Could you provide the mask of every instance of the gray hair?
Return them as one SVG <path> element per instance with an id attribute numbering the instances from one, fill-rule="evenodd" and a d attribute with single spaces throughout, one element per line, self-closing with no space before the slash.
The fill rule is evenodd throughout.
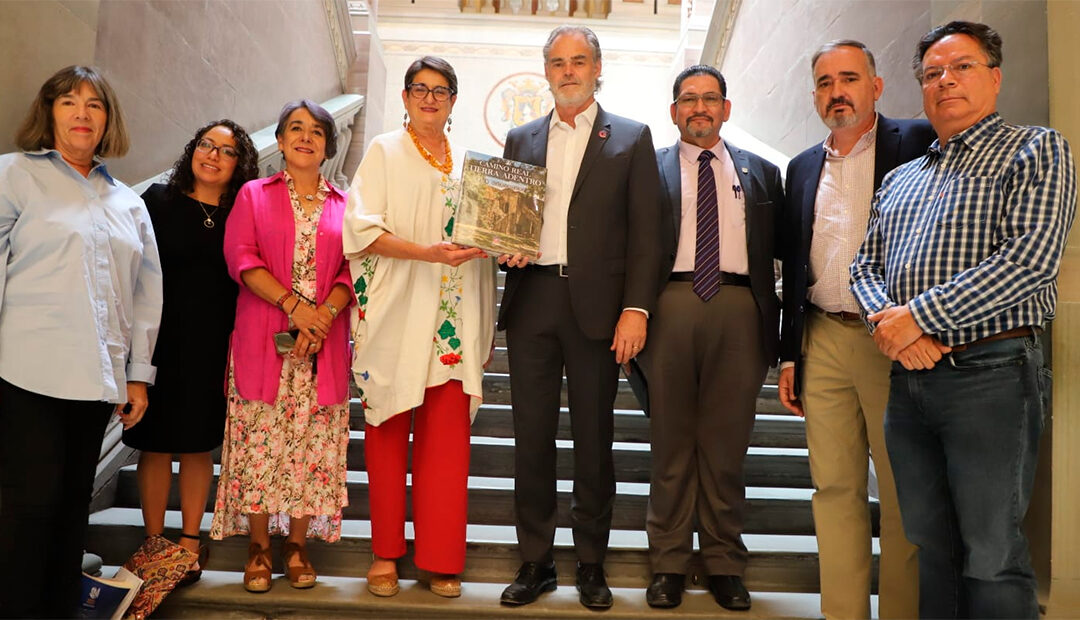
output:
<path id="1" fill-rule="evenodd" d="M 545 63 L 548 61 L 551 48 L 557 38 L 565 34 L 578 34 L 582 35 L 592 50 L 594 62 L 601 63 L 601 49 L 596 35 L 590 28 L 582 26 L 563 25 L 552 30 L 543 48 L 543 56 Z"/>
<path id="2" fill-rule="evenodd" d="M 874 57 L 872 53 L 866 45 L 859 41 L 851 39 L 837 39 L 824 44 L 814 53 L 811 59 L 811 70 L 813 72 L 820 57 L 826 53 L 833 51 L 842 47 L 849 47 L 861 50 L 864 54 L 868 64 L 870 77 L 876 76 L 876 65 Z"/>

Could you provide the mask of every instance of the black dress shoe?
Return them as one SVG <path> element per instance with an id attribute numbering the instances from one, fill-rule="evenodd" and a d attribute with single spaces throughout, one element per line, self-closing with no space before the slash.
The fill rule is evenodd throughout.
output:
<path id="1" fill-rule="evenodd" d="M 751 598 L 740 577 L 729 575 L 709 575 L 708 580 L 708 587 L 717 603 L 726 609 L 739 611 L 744 610 L 749 610 L 751 606 Z"/>
<path id="2" fill-rule="evenodd" d="M 576 584 L 580 595 L 579 599 L 582 605 L 588 608 L 597 610 L 610 608 L 613 603 L 612 590 L 607 586 L 602 564 L 584 564 L 579 562 L 577 568 Z"/>
<path id="3" fill-rule="evenodd" d="M 669 573 L 656 573 L 646 592 L 646 599 L 649 606 L 656 608 L 673 608 L 679 606 L 682 601 L 682 595 L 685 585 L 685 575 Z"/>
<path id="4" fill-rule="evenodd" d="M 501 604 L 515 606 L 528 604 L 534 602 L 542 593 L 555 590 L 557 586 L 555 567 L 554 563 L 543 564 L 534 562 L 524 562 L 521 566 L 514 581 L 503 592 L 501 596 Z"/>

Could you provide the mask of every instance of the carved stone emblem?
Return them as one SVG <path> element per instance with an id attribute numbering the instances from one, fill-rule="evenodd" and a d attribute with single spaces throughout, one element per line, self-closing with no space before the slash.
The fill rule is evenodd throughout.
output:
<path id="1" fill-rule="evenodd" d="M 506 76 L 493 87 L 486 98 L 484 109 L 485 115 L 485 125 L 492 138 L 500 147 L 505 145 L 505 138 L 508 131 L 549 113 L 554 104 L 546 79 L 542 74 L 531 72 L 522 72 Z"/>

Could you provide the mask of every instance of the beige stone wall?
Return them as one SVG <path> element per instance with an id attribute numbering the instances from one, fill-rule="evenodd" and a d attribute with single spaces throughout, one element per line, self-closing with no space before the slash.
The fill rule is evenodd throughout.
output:
<path id="1" fill-rule="evenodd" d="M 1043 440 L 1043 450 L 1050 449 L 1053 468 L 1052 478 L 1039 480 L 1040 486 L 1049 487 L 1052 492 L 1052 518 L 1039 524 L 1051 533 L 1051 573 L 1048 618 L 1080 618 L 1080 494 L 1077 490 L 1080 482 L 1080 385 L 1080 373 L 1080 237 L 1075 221 L 1059 278 L 1059 298 L 1053 330 L 1053 359 L 1055 376 L 1053 399 L 1053 434 Z M 1075 158 L 1080 147 L 1080 117 L 1077 113 L 1080 96 L 1080 65 L 1075 61 L 1080 55 L 1080 3 L 1073 0 L 1050 0 L 1047 5 L 1049 64 L 1049 96 L 1050 124 L 1064 133 L 1072 145 Z"/>
<path id="2" fill-rule="evenodd" d="M 4 94 L 0 100 L 8 118 L 21 118 L 43 80 L 60 67 L 74 62 L 99 66 L 118 93 L 132 136 L 132 149 L 126 157 L 109 163 L 115 175 L 127 182 L 137 182 L 168 167 L 197 127 L 215 118 L 230 117 L 249 129 L 259 129 L 274 122 L 283 102 L 304 96 L 321 102 L 341 92 L 325 10 L 322 0 L 1 0 L 0 34 L 6 62 L 0 66 L 0 81 Z M 0 151 L 12 151 L 11 135 L 4 135 Z"/>
<path id="3" fill-rule="evenodd" d="M 933 26 L 956 18 L 987 22 L 999 30 L 1005 42 L 1005 85 L 998 105 L 1004 117 L 1014 123 L 1047 124 L 1045 2 L 1041 0 L 1002 1 L 998 0 L 879 0 L 872 2 L 852 0 L 771 0 L 767 2 L 742 2 L 728 50 L 721 65 L 733 103 L 732 121 L 789 156 L 824 138 L 827 132 L 812 108 L 809 60 L 817 46 L 832 39 L 853 38 L 866 43 L 875 54 L 879 74 L 885 80 L 885 90 L 877 108 L 884 114 L 905 119 L 922 115 L 921 93 L 909 67 L 917 40 Z"/>

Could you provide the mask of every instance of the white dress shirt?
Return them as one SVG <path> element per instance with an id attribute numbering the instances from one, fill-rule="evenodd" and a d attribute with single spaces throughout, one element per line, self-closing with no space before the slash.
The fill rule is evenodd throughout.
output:
<path id="1" fill-rule="evenodd" d="M 574 118 L 574 128 L 560 119 L 557 112 L 552 112 L 547 145 L 547 186 L 539 248 L 542 255 L 537 263 L 541 265 L 567 265 L 567 222 L 569 205 L 581 163 L 598 112 L 598 104 L 594 101 Z"/>
<path id="2" fill-rule="evenodd" d="M 832 146 L 832 134 L 823 144 L 826 155 L 815 200 L 812 243 L 809 258 L 809 277 L 808 298 L 811 303 L 829 312 L 859 312 L 859 306 L 850 290 L 850 266 L 866 234 L 874 188 L 874 176 L 877 121 L 863 134 L 846 156 L 840 155 Z"/>
<path id="3" fill-rule="evenodd" d="M 746 243 L 746 227 L 744 195 L 729 153 L 722 139 L 709 150 L 716 156 L 710 161 L 717 188 L 717 202 L 720 252 L 719 257 L 719 271 L 748 275 L 748 257 Z M 681 178 L 681 220 L 679 240 L 673 272 L 690 272 L 694 271 L 697 233 L 697 196 L 699 163 L 698 159 L 704 148 L 680 140 L 679 147 Z"/>

